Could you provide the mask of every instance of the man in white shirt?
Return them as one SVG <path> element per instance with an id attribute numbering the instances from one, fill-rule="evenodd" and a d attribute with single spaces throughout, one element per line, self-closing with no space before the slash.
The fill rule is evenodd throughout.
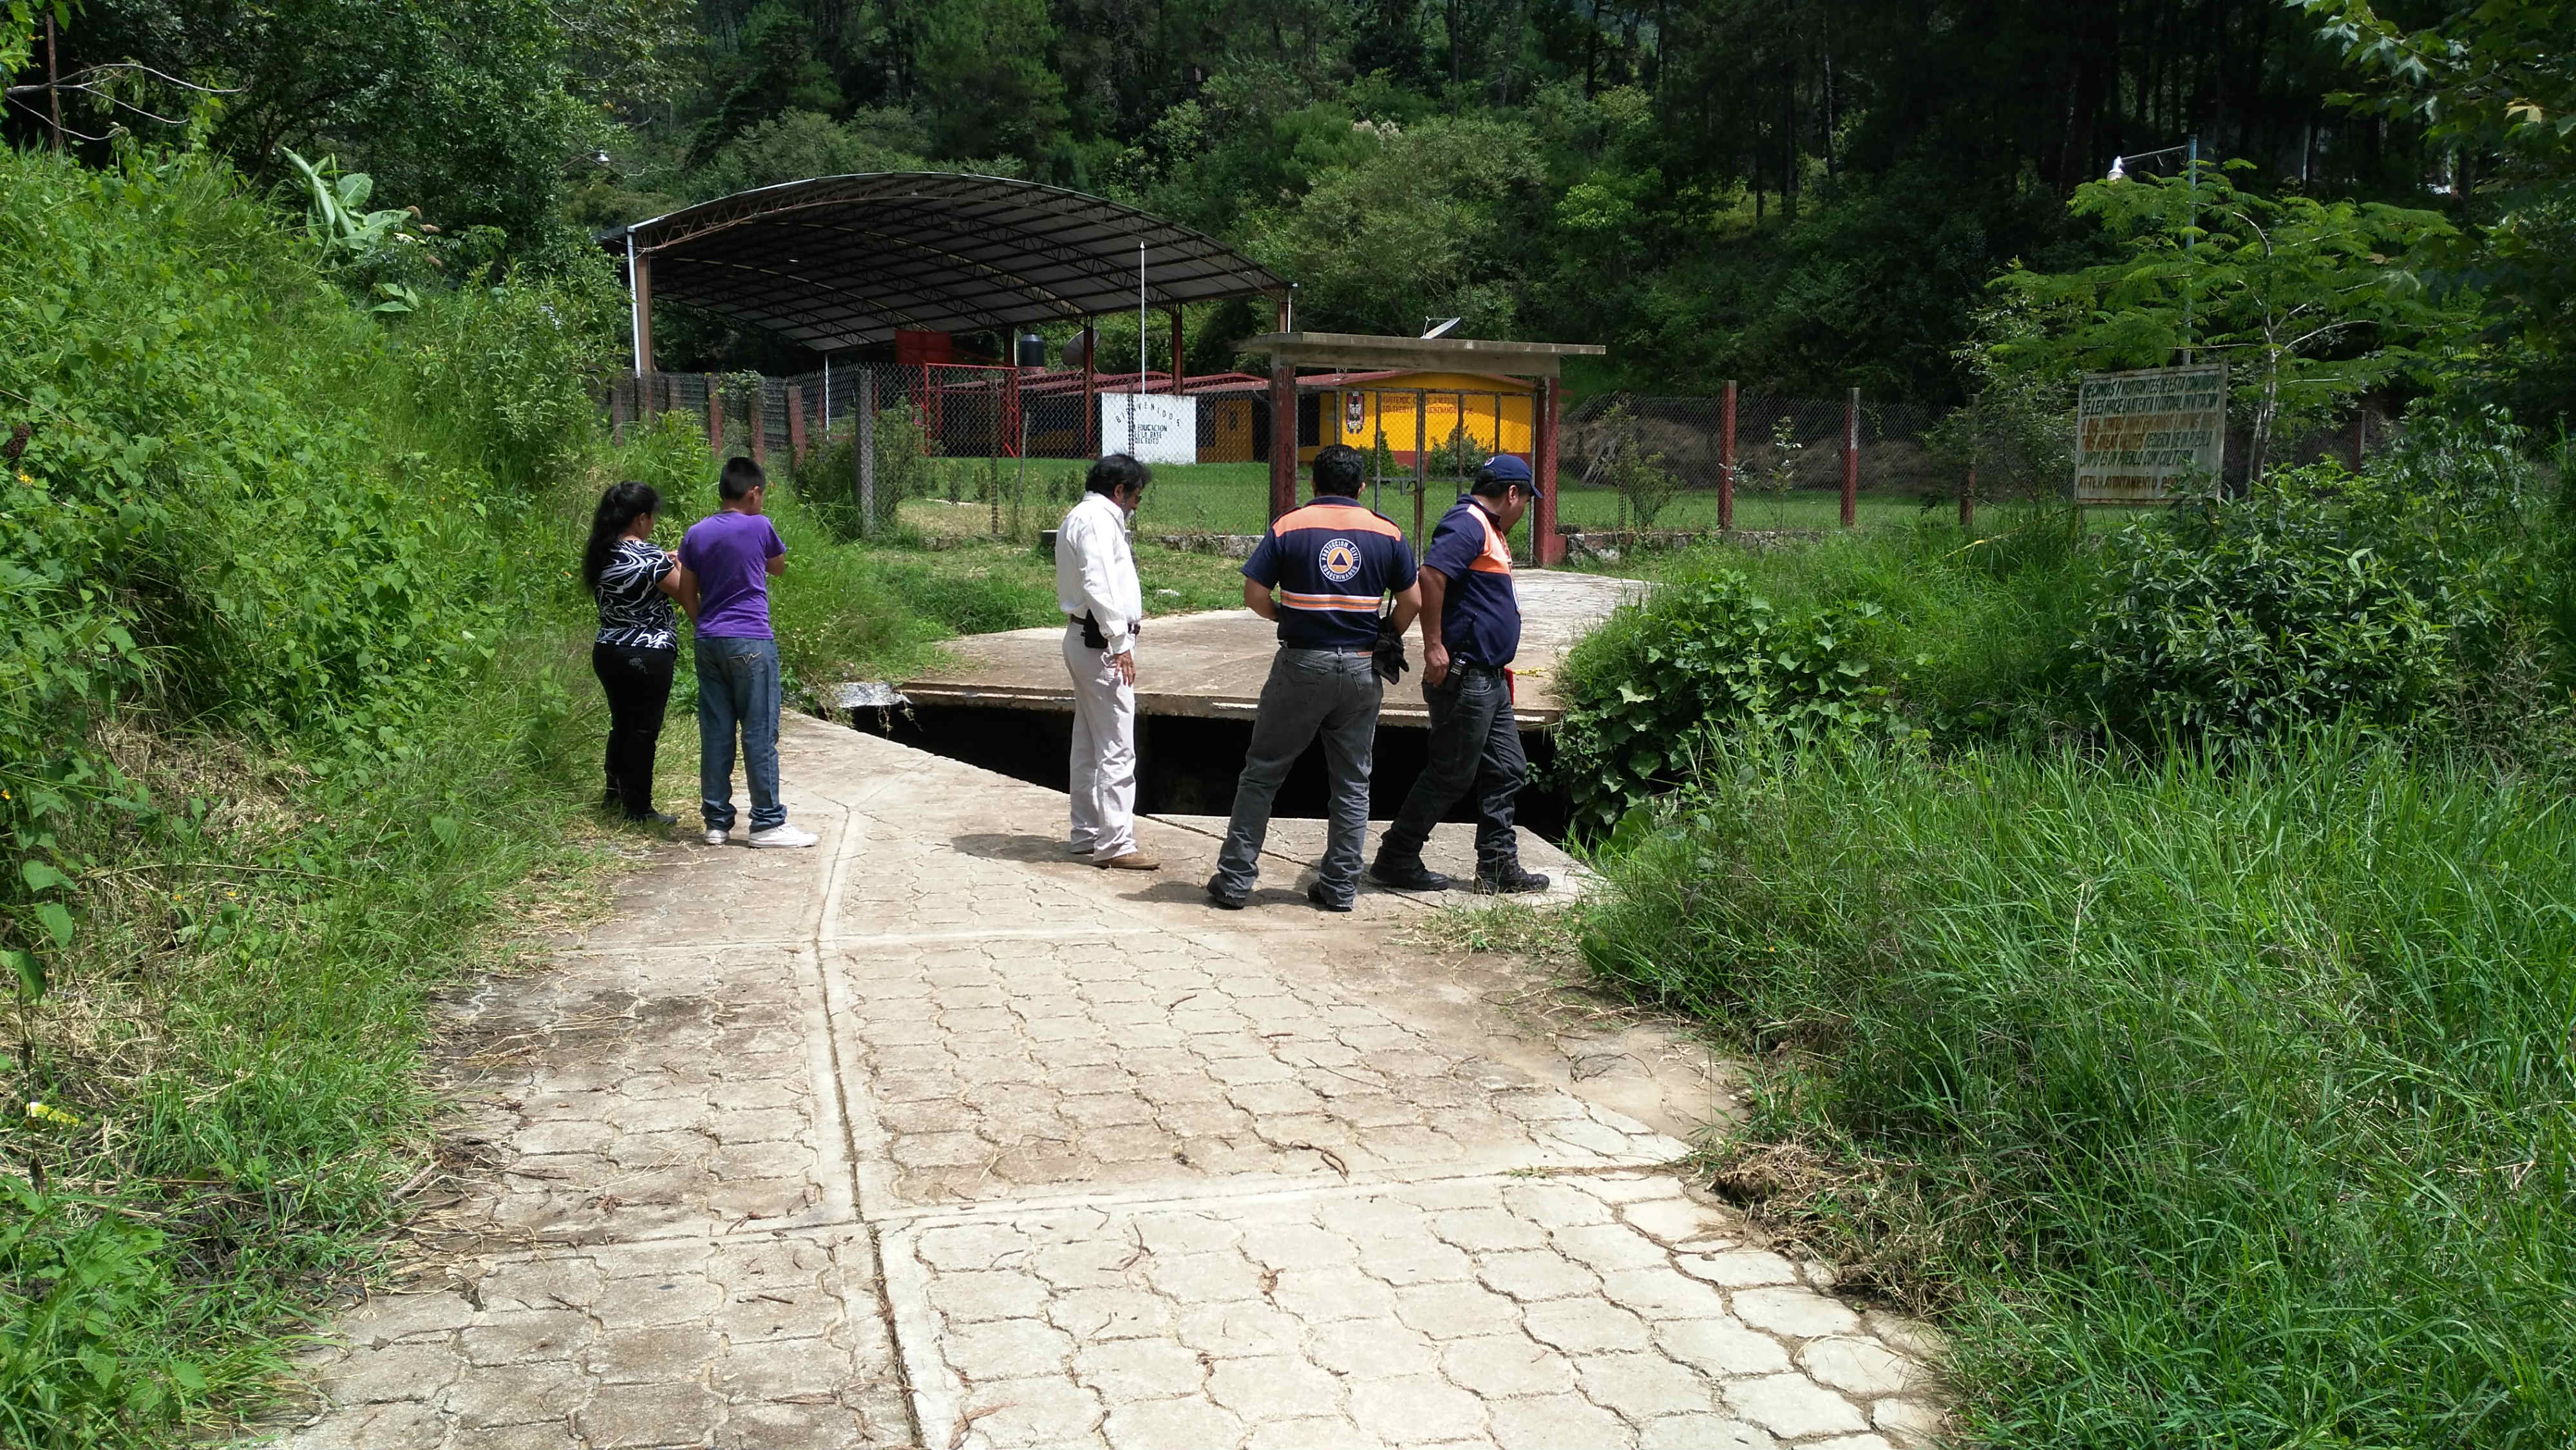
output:
<path id="1" fill-rule="evenodd" d="M 1161 863 L 1137 849 L 1133 825 L 1137 760 L 1134 742 L 1135 639 L 1142 612 L 1141 590 L 1126 527 L 1152 471 L 1128 454 L 1111 454 L 1091 465 L 1084 496 L 1063 519 L 1056 540 L 1058 600 L 1069 621 L 1062 647 L 1076 698 L 1070 757 L 1071 853 L 1112 869 L 1152 871 Z"/>

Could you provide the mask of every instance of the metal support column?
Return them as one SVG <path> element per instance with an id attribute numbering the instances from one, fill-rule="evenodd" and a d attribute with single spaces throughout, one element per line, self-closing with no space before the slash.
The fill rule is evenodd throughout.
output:
<path id="1" fill-rule="evenodd" d="M 1540 492 L 1533 513 L 1533 555 L 1539 568 L 1553 567 L 1565 560 L 1565 541 L 1558 529 L 1558 503 L 1560 407 L 1561 392 L 1558 378 L 1539 378 L 1536 403 L 1533 473 Z"/>
<path id="2" fill-rule="evenodd" d="M 1843 445 L 1840 525 L 1847 529 L 1855 527 L 1857 522 L 1857 491 L 1860 439 L 1860 389 L 1854 386 L 1848 392 Z"/>
<path id="3" fill-rule="evenodd" d="M 1269 519 L 1275 520 L 1296 507 L 1295 492 L 1299 447 L 1294 366 L 1274 355 L 1271 368 L 1270 399 L 1272 410 Z M 1289 320 L 1288 304 L 1283 296 L 1278 305 L 1279 330 L 1286 331 Z"/>

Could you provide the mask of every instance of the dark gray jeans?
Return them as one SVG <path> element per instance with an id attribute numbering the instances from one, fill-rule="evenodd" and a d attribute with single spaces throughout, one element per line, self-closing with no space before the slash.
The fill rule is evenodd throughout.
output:
<path id="1" fill-rule="evenodd" d="M 1472 787 L 1476 795 L 1478 871 L 1483 874 L 1518 862 L 1513 803 L 1527 776 L 1527 762 L 1511 702 L 1508 681 L 1501 670 L 1471 665 L 1452 667 L 1440 686 L 1423 687 L 1430 716 L 1427 763 L 1380 842 L 1378 860 L 1397 863 L 1416 862 L 1433 828 L 1454 803 Z"/>
<path id="2" fill-rule="evenodd" d="M 1284 648 L 1279 649 L 1259 700 L 1252 738 L 1237 785 L 1228 832 L 1219 857 L 1216 875 L 1229 892 L 1248 892 L 1257 880 L 1259 859 L 1277 790 L 1303 751 L 1321 732 L 1331 781 L 1328 844 L 1320 869 L 1322 889 L 1343 898 L 1355 893 L 1363 859 L 1374 739 L 1383 690 L 1370 655 Z"/>

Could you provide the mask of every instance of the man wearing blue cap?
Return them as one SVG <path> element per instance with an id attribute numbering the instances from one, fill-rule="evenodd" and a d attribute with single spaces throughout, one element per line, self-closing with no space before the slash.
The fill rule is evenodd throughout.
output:
<path id="1" fill-rule="evenodd" d="M 1381 885 L 1403 890 L 1444 890 L 1451 879 L 1426 867 L 1419 855 L 1435 824 L 1472 785 L 1477 797 L 1477 889 L 1498 894 L 1545 890 L 1548 877 L 1522 869 L 1514 826 L 1514 800 L 1528 772 L 1512 702 L 1510 671 L 1522 632 L 1507 537 L 1539 494 L 1526 461 L 1503 453 L 1480 467 L 1467 494 L 1441 519 L 1425 552 L 1419 577 L 1424 645 L 1423 688 L 1431 719 L 1427 763 L 1383 837 L 1368 876 Z"/>

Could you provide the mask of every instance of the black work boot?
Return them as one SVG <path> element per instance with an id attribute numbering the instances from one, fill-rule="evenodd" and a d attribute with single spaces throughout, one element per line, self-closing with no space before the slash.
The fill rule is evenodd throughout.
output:
<path id="1" fill-rule="evenodd" d="M 1381 856 L 1368 870 L 1369 878 L 1381 885 L 1397 890 L 1423 892 L 1442 891 L 1451 888 L 1452 880 L 1446 875 L 1429 869 L 1416 857 L 1399 861 Z"/>
<path id="2" fill-rule="evenodd" d="M 1526 871 L 1516 860 L 1491 867 L 1480 866 L 1476 881 L 1477 890 L 1487 894 L 1519 894 L 1545 891 L 1551 883 L 1547 874 Z"/>
<path id="3" fill-rule="evenodd" d="M 1320 910 L 1338 913 L 1352 912 L 1355 892 L 1337 894 L 1319 880 L 1310 886 L 1306 896 L 1311 904 Z"/>
<path id="4" fill-rule="evenodd" d="M 1249 894 L 1228 888 L 1221 876 L 1212 876 L 1205 885 L 1205 892 L 1211 904 L 1222 910 L 1239 911 L 1245 908 Z"/>

